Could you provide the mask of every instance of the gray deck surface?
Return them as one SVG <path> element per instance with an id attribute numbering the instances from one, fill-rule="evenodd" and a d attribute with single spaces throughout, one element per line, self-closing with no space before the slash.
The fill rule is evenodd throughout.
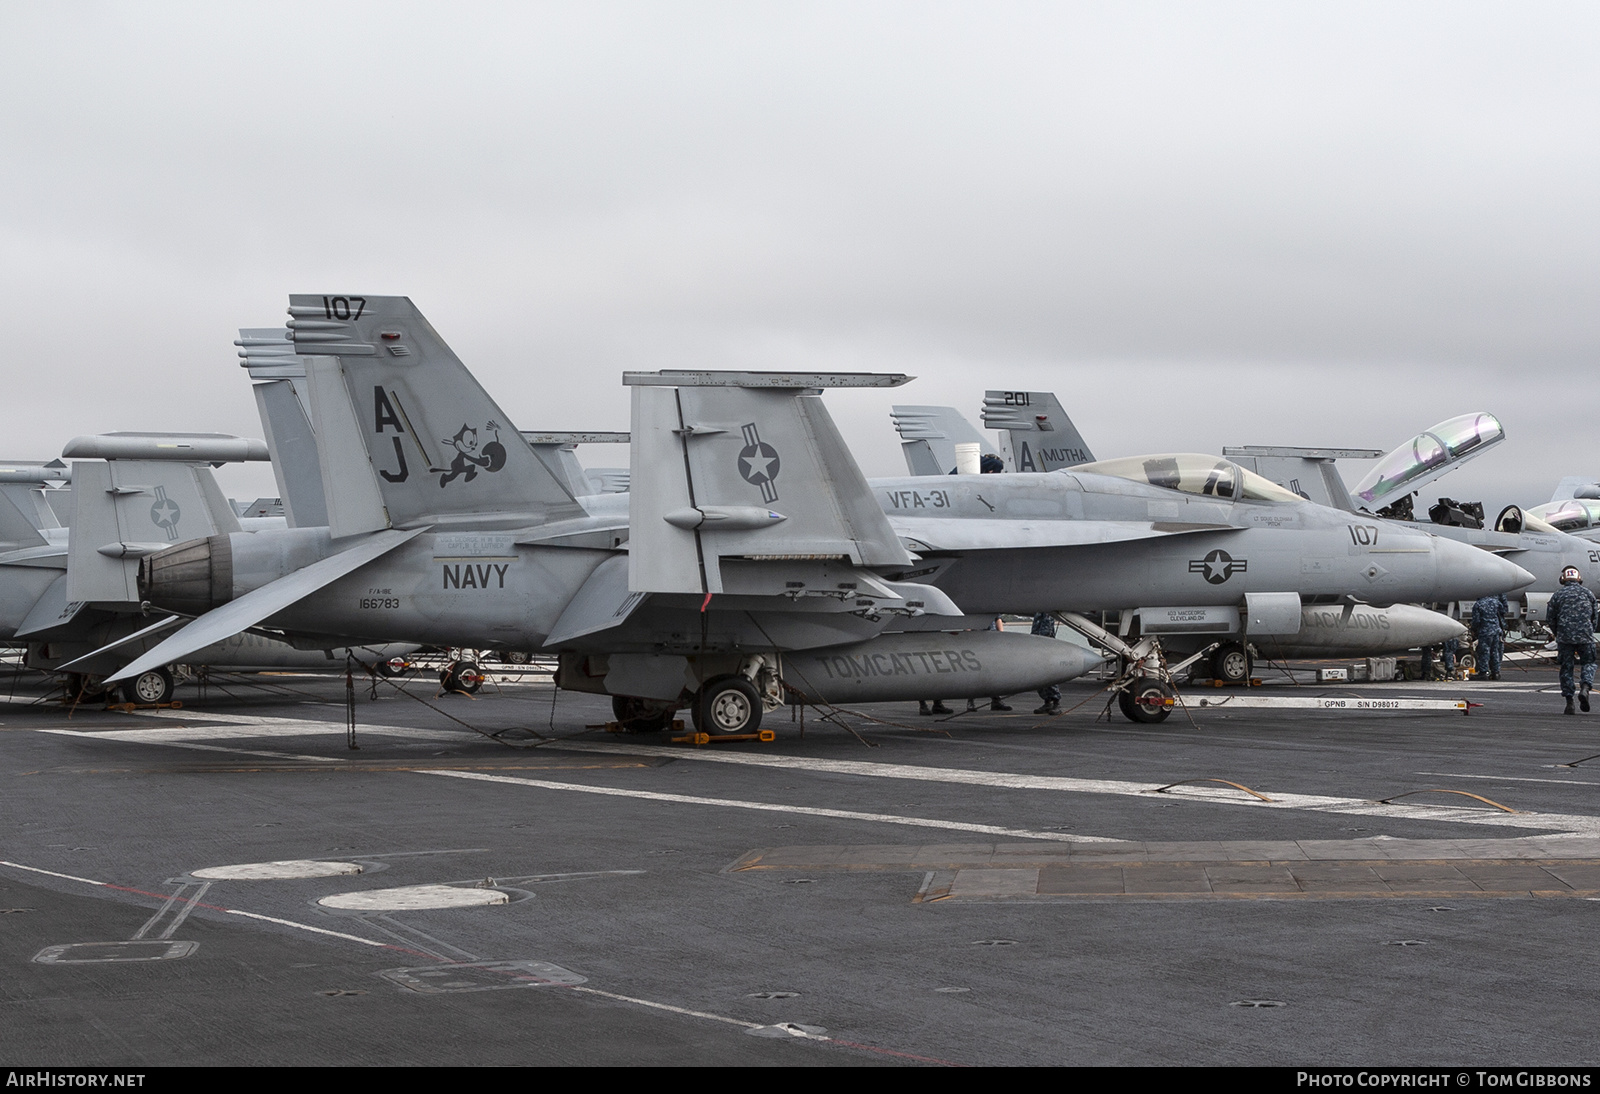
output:
<path id="1" fill-rule="evenodd" d="M 359 752 L 346 750 L 342 679 L 280 676 L 231 679 L 163 714 L 67 710 L 23 686 L 0 698 L 0 1056 L 7 1064 L 1122 1064 L 1595 1064 L 1600 877 L 1600 762 L 1558 767 L 1600 753 L 1600 716 L 1562 718 L 1551 670 L 1509 670 L 1505 683 L 1294 688 L 1294 693 L 1469 698 L 1484 705 L 1466 717 L 1449 712 L 1205 710 L 1151 727 L 1097 718 L 1099 699 L 1057 719 L 982 711 L 939 722 L 906 705 L 872 706 L 854 728 L 769 713 L 777 741 L 696 748 L 587 728 L 610 718 L 600 698 L 552 692 L 539 676 L 509 678 L 470 701 L 409 684 L 431 707 L 387 689 L 357 704 Z M 195 877 L 193 871 L 289 860 L 349 863 L 360 872 L 274 879 Z M 477 906 L 415 909 L 387 890 L 440 884 Z M 353 911 L 317 902 L 351 892 L 371 894 Z M 1065 689 L 1069 708 L 1094 694 L 1083 685 Z"/>

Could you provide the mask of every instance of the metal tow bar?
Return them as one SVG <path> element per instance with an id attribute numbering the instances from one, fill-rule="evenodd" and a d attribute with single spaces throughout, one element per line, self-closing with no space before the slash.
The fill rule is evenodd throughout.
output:
<path id="1" fill-rule="evenodd" d="M 1227 707 L 1239 709 L 1267 709 L 1290 710 L 1298 709 L 1367 711 L 1388 710 L 1402 711 L 1457 710 L 1468 716 L 1471 709 L 1483 705 L 1465 700 L 1402 698 L 1383 698 L 1316 697 L 1245 695 L 1241 694 L 1216 697 L 1203 696 L 1192 703 L 1193 708 L 1212 710 Z"/>

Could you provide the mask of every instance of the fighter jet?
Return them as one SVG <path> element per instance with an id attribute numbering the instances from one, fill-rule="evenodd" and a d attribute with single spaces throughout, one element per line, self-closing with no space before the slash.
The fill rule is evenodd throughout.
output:
<path id="1" fill-rule="evenodd" d="M 1060 474 L 989 476 L 973 483 L 984 507 L 970 514 L 949 504 L 932 509 L 932 479 L 910 480 L 916 489 L 886 482 L 885 504 L 897 529 L 918 544 L 918 521 L 938 528 L 950 512 L 1001 521 L 1006 507 L 1033 518 L 1027 534 L 1077 521 L 1080 541 L 1055 543 L 1055 561 L 1010 562 L 999 571 L 1015 573 L 1021 593 L 1035 606 L 1087 615 L 1116 613 L 1118 631 L 1156 637 L 1176 660 L 1214 645 L 1209 664 L 1215 678 L 1238 682 L 1250 673 L 1248 648 L 1255 644 L 1270 656 L 1371 656 L 1441 643 L 1466 633 L 1460 622 L 1411 602 L 1432 602 L 1448 591 L 1473 590 L 1472 597 L 1515 587 L 1531 576 L 1430 536 L 1379 531 L 1379 522 L 1354 518 L 1348 509 L 1312 504 L 1299 492 L 1274 484 L 1241 464 L 1260 460 L 1335 497 L 1348 498 L 1330 460 L 1343 450 L 1251 450 L 1237 461 L 1194 454 L 1131 458 L 1077 466 Z M 1011 431 L 1011 450 L 1021 452 L 1033 429 L 1030 415 L 993 408 L 1052 406 L 1051 425 L 1078 436 L 1052 395 L 1035 392 L 988 392 L 984 420 Z M 961 603 L 994 603 L 960 582 L 971 566 L 926 579 L 945 588 Z M 1093 472 L 1160 488 L 1135 497 L 1126 481 L 1110 484 Z M 1262 614 L 1251 606 L 1271 598 L 1283 607 L 1281 617 Z M 1103 628 L 1068 619 L 1077 628 L 1104 643 Z M 1014 518 L 995 543 L 1017 542 L 1012 533 L 1025 526 Z M 1264 551 L 1284 552 L 1274 573 L 1265 570 Z M 1140 586 L 1145 573 L 1162 574 L 1164 584 Z M 1086 484 L 1093 501 L 1079 500 L 1075 484 Z M 984 571 L 1001 556 L 975 555 Z M 1196 495 L 1179 507 L 1171 491 Z"/>
<path id="2" fill-rule="evenodd" d="M 1589 584 L 1600 580 L 1600 550 L 1584 539 L 1570 533 L 1582 518 L 1581 505 L 1561 515 L 1562 529 L 1550 521 L 1550 507 L 1507 507 L 1489 524 L 1480 505 L 1442 500 L 1428 510 L 1429 521 L 1415 520 L 1414 500 L 1420 489 L 1505 440 L 1504 428 L 1492 414 L 1481 412 L 1457 416 L 1432 427 L 1384 455 L 1350 493 L 1355 505 L 1390 518 L 1395 527 L 1415 528 L 1464 543 L 1515 562 L 1533 575 L 1533 580 L 1516 590 L 1508 590 L 1508 599 L 1519 614 L 1534 621 L 1542 620 L 1548 599 L 1559 587 L 1561 570 L 1576 566 Z"/>
<path id="3" fill-rule="evenodd" d="M 62 453 L 75 463 L 12 464 L 0 470 L 0 535 L 9 549 L 0 554 L 0 637 L 26 647 L 28 667 L 74 677 L 74 693 L 97 693 L 96 682 L 154 643 L 149 635 L 130 643 L 127 636 L 149 628 L 134 583 L 139 558 L 189 536 L 242 529 L 206 465 L 268 456 L 264 443 L 220 434 L 117 433 L 73 438 Z M 345 659 L 324 649 L 304 650 L 264 635 L 238 635 L 221 644 L 196 651 L 187 663 L 234 671 L 314 667 Z M 163 702 L 170 698 L 175 684 L 171 669 L 161 665 L 130 680 L 124 689 L 130 702 Z M 70 521 L 77 534 L 58 523 L 40 488 L 45 484 L 75 482 L 78 489 L 50 491 L 71 498 Z M 361 651 L 367 660 L 412 652 L 415 646 Z M 254 525 L 282 524 L 282 520 L 251 520 Z"/>
<path id="4" fill-rule="evenodd" d="M 969 613 L 1123 610 L 1146 621 L 1146 634 L 1207 635 L 1210 642 L 1297 636 L 1306 628 L 1307 602 L 1344 603 L 1336 617 L 1358 634 L 1378 633 L 1395 620 L 1351 603 L 1358 598 L 1381 606 L 1404 600 L 1472 595 L 1514 587 L 1529 576 L 1489 556 L 1424 536 L 1377 536 L 1371 523 L 1354 524 L 1350 514 L 1324 510 L 1216 456 L 1180 455 L 1094 465 L 1074 473 L 994 475 L 873 481 L 871 491 L 901 544 L 917 554 L 909 568 L 881 560 L 879 574 L 938 585 Z M 581 532 L 592 545 L 630 549 L 631 573 L 660 550 L 646 550 L 637 537 L 674 522 L 639 499 L 578 497 L 572 475 L 539 460 L 546 489 L 559 488 L 566 509 L 559 522 L 575 544 Z M 470 451 L 444 464 L 410 439 L 430 435 L 411 426 L 420 395 L 392 396 L 377 385 L 368 446 L 380 485 L 404 483 L 422 465 L 447 488 L 475 467 Z M 249 331 L 240 343 L 252 377 L 266 385 L 301 384 L 278 403 L 294 415 L 301 388 L 319 420 L 336 421 L 326 406 L 318 411 L 319 372 L 308 359 L 291 369 L 287 358 L 316 344 L 297 324 L 292 345 L 273 332 Z M 653 482 L 662 467 L 634 422 L 634 483 Z M 1148 656 L 1085 620 L 1076 623 L 1133 664 L 1144 664 Z M 1012 395 L 1011 406 L 1051 406 L 1064 434 L 1078 435 L 1053 399 L 1024 400 Z M 373 507 L 371 519 L 335 536 L 382 528 L 395 512 Z M 1411 608 L 1448 637 L 1461 633 L 1460 624 Z M 459 644 L 508 645 L 505 633 L 482 639 L 428 637 Z M 330 491 L 338 477 L 324 454 L 321 486 Z M 286 432 L 322 435 L 302 417 Z M 569 637 L 559 629 L 534 631 L 555 645 Z M 684 592 L 632 582 L 629 592 Z M 1022 418 L 1017 428 L 1042 433 L 1034 414 Z M 451 355 L 450 366 L 466 385 L 471 377 Z M 926 619 L 897 624 L 901 629 L 941 625 Z M 291 508 L 297 486 L 281 481 Z M 531 546 L 547 538 L 517 539 L 511 546 Z M 449 616 L 451 628 L 476 626 Z M 623 502 L 631 505 L 633 520 L 624 520 Z M 759 479 L 766 471 L 738 464 Z M 480 513 L 449 519 L 482 521 Z M 918 408 L 899 408 L 904 421 Z M 269 440 L 283 430 L 268 424 Z M 1312 623 L 1326 630 L 1322 612 Z M 444 581 L 478 582 L 453 575 Z"/>
<path id="5" fill-rule="evenodd" d="M 684 704 L 707 733 L 742 734 L 756 731 L 762 713 L 793 697 L 829 703 L 1009 693 L 1072 678 L 1101 659 L 1066 643 L 1004 632 L 890 632 L 896 619 L 962 614 L 946 595 L 928 585 L 885 575 L 914 569 L 916 561 L 894 533 L 818 397 L 824 388 L 902 385 L 909 377 L 865 374 L 632 373 L 631 492 L 582 499 L 538 455 L 407 298 L 295 295 L 290 305 L 293 356 L 300 356 L 326 525 L 307 526 L 303 475 L 281 482 L 295 528 L 215 535 L 149 555 L 140 561 L 139 592 L 156 607 L 198 617 L 111 678 L 121 679 L 189 655 L 192 650 L 259 624 L 287 634 L 555 651 L 560 654 L 559 686 L 611 695 L 618 719 L 637 729 L 663 728 Z M 300 399 L 293 382 L 262 399 Z"/>

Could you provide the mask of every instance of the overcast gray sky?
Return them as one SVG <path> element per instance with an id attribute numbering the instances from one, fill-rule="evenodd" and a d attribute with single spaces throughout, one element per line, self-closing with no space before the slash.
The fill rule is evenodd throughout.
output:
<path id="1" fill-rule="evenodd" d="M 975 415 L 985 387 L 1055 389 L 1099 455 L 1257 443 L 1390 447 L 1430 423 L 1472 409 L 1500 414 L 1509 442 L 1439 485 L 1451 496 L 1537 503 L 1564 473 L 1600 473 L 1594 438 L 1600 230 L 1600 6 L 1572 3 L 1136 3 L 208 4 L 10 3 L 0 7 L 0 286 L 6 302 L 6 458 L 51 457 L 72 434 L 144 427 L 261 434 L 232 343 L 237 327 L 280 323 L 289 292 L 410 295 L 522 428 L 627 428 L 622 370 L 685 366 L 891 370 L 920 377 L 900 392 L 837 392 L 828 400 L 869 475 L 903 470 L 886 411 L 891 402 L 951 403 Z M 258 468 L 226 479 L 234 495 L 272 491 Z"/>

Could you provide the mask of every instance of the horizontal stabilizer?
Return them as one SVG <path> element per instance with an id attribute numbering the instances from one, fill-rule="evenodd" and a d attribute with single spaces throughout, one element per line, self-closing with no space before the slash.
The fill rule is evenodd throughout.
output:
<path id="1" fill-rule="evenodd" d="M 426 529 L 392 530 L 380 532 L 350 548 L 260 587 L 199 617 L 107 680 L 113 682 L 134 677 L 143 672 L 177 661 L 208 645 L 219 642 L 255 625 L 407 542 Z"/>
<path id="2" fill-rule="evenodd" d="M 68 579 L 63 573 L 46 590 L 32 606 L 15 632 L 17 638 L 29 637 L 70 623 L 85 606 L 82 602 L 68 602 L 66 594 Z"/>
<path id="3" fill-rule="evenodd" d="M 93 652 L 56 667 L 54 671 L 70 671 L 89 664 L 102 655 L 138 642 L 169 629 L 183 621 L 183 616 L 169 616 L 97 649 Z"/>
<path id="4" fill-rule="evenodd" d="M 619 554 L 602 562 L 579 589 L 552 628 L 546 642 L 546 647 L 553 648 L 583 636 L 622 625 L 649 594 L 630 592 L 628 585 L 628 560 Z"/>

